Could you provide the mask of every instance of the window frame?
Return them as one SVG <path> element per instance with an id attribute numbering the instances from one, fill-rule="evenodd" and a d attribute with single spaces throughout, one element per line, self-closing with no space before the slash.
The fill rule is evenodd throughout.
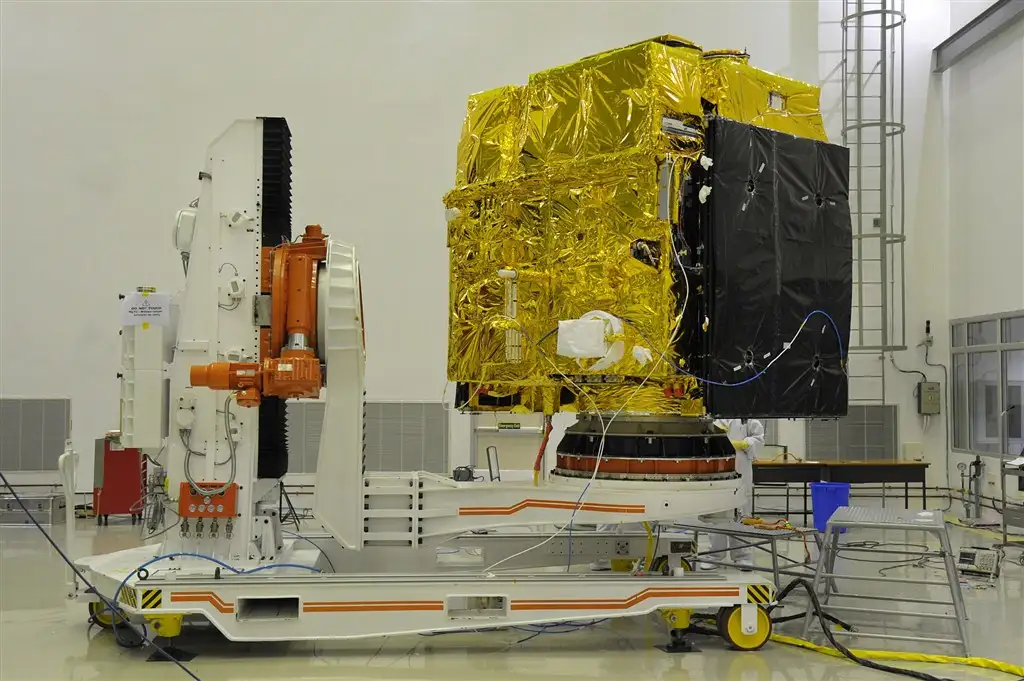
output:
<path id="1" fill-rule="evenodd" d="M 998 374 L 996 396 L 997 415 L 1008 402 L 1007 387 L 1009 380 L 1009 369 L 1008 352 L 1024 349 L 1024 341 L 1012 342 L 1004 338 L 1005 320 L 1024 316 L 1024 309 L 1000 313 L 953 319 L 949 321 L 950 345 L 950 397 L 947 416 L 948 426 L 952 434 L 953 424 L 961 420 L 966 426 L 966 431 L 961 435 L 966 446 L 956 446 L 956 438 L 951 437 L 951 451 L 959 453 L 999 459 L 1009 456 L 1016 456 L 1018 452 L 1009 452 L 1009 424 L 1006 418 L 999 418 L 998 452 L 982 451 L 970 447 L 976 441 L 973 402 L 978 392 L 972 389 L 970 372 L 971 356 L 978 353 L 995 352 L 997 356 Z M 993 320 L 996 324 L 996 342 L 983 345 L 970 345 L 968 325 Z M 960 396 L 952 369 L 958 356 L 962 356 L 967 370 L 966 394 Z M 963 345 L 953 345 L 954 334 L 959 330 Z"/>

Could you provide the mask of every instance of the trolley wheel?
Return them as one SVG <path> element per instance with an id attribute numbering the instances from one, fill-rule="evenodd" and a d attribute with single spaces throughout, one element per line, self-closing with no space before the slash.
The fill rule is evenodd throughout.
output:
<path id="1" fill-rule="evenodd" d="M 91 601 L 88 605 L 90 620 L 103 629 L 113 629 L 114 623 L 114 614 L 103 601 Z M 119 614 L 118 618 L 118 623 L 124 622 L 123 618 Z"/>
<path id="2" fill-rule="evenodd" d="M 680 566 L 684 571 L 688 572 L 692 572 L 694 569 L 692 564 L 687 558 L 681 557 L 680 560 Z"/>
<path id="3" fill-rule="evenodd" d="M 732 607 L 721 607 L 715 615 L 715 621 L 717 630 L 720 636 L 724 639 L 727 625 L 726 619 Z"/>
<path id="4" fill-rule="evenodd" d="M 752 651 L 760 649 L 770 638 L 772 631 L 772 623 L 769 615 L 766 610 L 757 605 L 756 624 L 756 630 L 749 634 L 743 631 L 741 606 L 733 606 L 719 610 L 718 620 L 720 632 L 725 640 L 733 647 L 742 651 Z"/>

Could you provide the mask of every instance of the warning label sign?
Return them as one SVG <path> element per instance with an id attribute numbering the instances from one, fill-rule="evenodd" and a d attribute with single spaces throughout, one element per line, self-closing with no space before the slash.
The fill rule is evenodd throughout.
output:
<path id="1" fill-rule="evenodd" d="M 125 295 L 121 303 L 120 320 L 122 326 L 154 325 L 159 326 L 167 326 L 170 322 L 170 294 L 166 293 L 133 292 Z"/>

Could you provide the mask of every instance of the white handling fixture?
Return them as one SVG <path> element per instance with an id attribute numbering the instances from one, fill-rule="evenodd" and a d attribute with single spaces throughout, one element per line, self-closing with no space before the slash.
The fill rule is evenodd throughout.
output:
<path id="1" fill-rule="evenodd" d="M 185 287 L 171 298 L 178 318 L 161 331 L 172 349 L 161 368 L 162 380 L 135 381 L 131 398 L 136 404 L 162 404 L 162 438 L 153 442 L 151 425 L 130 434 L 166 470 L 165 496 L 157 491 L 159 536 L 142 547 L 79 559 L 77 564 L 107 598 L 117 596 L 126 616 L 146 620 L 165 636 L 174 635 L 184 618 L 206 618 L 230 640 L 256 641 L 351 638 L 452 629 L 630 616 L 662 610 L 676 635 L 687 625 L 689 608 L 733 608 L 744 633 L 759 637 L 764 628 L 763 606 L 775 600 L 775 585 L 755 574 L 655 576 L 566 572 L 502 571 L 491 565 L 460 568 L 433 558 L 439 546 L 473 530 L 527 525 L 606 524 L 688 518 L 738 507 L 741 493 L 738 478 L 663 482 L 601 479 L 589 480 L 557 477 L 536 487 L 528 482 L 459 482 L 426 472 L 366 473 L 363 469 L 362 436 L 365 362 L 358 263 L 354 248 L 331 239 L 318 276 L 318 355 L 326 367 L 324 427 L 319 450 L 314 514 L 345 555 L 379 554 L 387 560 L 360 561 L 369 572 L 331 571 L 317 547 L 282 532 L 278 515 L 279 479 L 258 478 L 259 410 L 235 405 L 231 392 L 191 387 L 189 367 L 217 362 L 258 361 L 261 325 L 267 312 L 259 292 L 262 260 L 263 119 L 235 121 L 207 150 L 199 200 L 177 225 L 176 245 L 188 248 Z M 237 483 L 237 514 L 212 528 L 175 519 L 179 491 L 190 476 L 196 484 Z M 566 565 L 567 535 L 563 533 L 528 553 L 531 565 Z M 136 569 L 155 557 L 173 553 L 201 554 L 243 571 L 279 563 L 298 566 L 239 576 L 202 558 L 181 556 Z M 615 539 L 590 536 L 576 540 L 581 555 Z M 421 574 L 394 574 L 405 564 L 434 566 Z M 493 555 L 507 558 L 522 554 L 520 541 Z M 96 602 L 96 596 L 78 591 L 77 599 Z"/>

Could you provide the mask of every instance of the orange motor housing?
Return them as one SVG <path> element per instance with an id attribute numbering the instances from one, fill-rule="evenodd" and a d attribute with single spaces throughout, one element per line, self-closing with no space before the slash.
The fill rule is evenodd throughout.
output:
<path id="1" fill-rule="evenodd" d="M 260 361 L 247 363 L 214 362 L 208 365 L 195 365 L 190 368 L 190 382 L 193 387 L 208 387 L 215 390 L 232 390 L 237 392 L 237 403 L 242 406 L 258 406 L 263 395 L 285 398 L 318 397 L 322 384 L 320 361 L 316 354 L 317 302 L 317 278 L 319 262 L 327 258 L 327 242 L 320 225 L 308 225 L 300 241 L 264 250 L 261 277 L 261 293 L 271 295 L 271 322 L 269 334 L 261 334 Z"/>

